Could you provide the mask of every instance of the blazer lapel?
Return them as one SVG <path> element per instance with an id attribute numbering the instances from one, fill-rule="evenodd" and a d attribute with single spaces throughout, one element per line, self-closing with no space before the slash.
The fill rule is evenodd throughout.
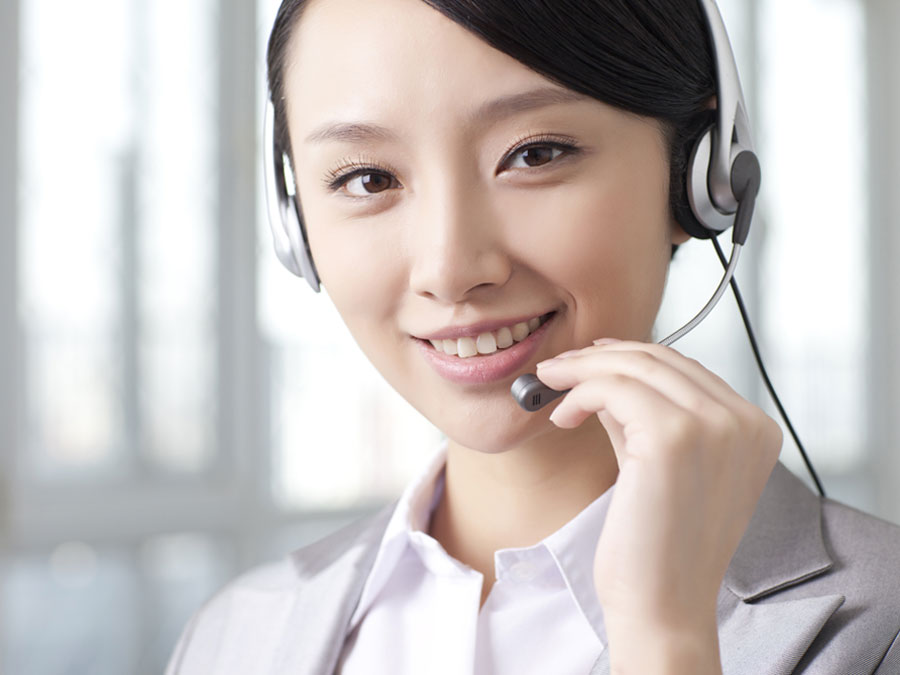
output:
<path id="1" fill-rule="evenodd" d="M 396 505 L 392 503 L 374 515 L 339 531 L 303 550 L 303 555 L 293 557 L 299 581 L 290 603 L 290 608 L 276 653 L 273 672 L 295 675 L 330 675 L 337 666 L 347 627 L 361 595 L 363 586 L 374 561 L 382 536 Z"/>
<path id="2" fill-rule="evenodd" d="M 764 600 L 766 596 L 801 583 L 829 570 L 833 563 L 825 548 L 822 532 L 820 499 L 780 463 L 775 467 L 754 515 L 725 575 L 719 597 L 718 615 L 720 652 L 724 672 L 730 675 L 786 675 L 792 672 L 826 622 L 845 600 L 842 595 L 829 595 L 774 602 Z M 610 671 L 608 651 L 604 650 L 588 675 L 608 675 Z"/>
<path id="3" fill-rule="evenodd" d="M 752 604 L 736 599 L 734 609 L 720 624 L 720 654 L 724 673 L 737 673 L 751 675 L 790 675 L 826 622 L 845 600 L 843 595 L 827 595 L 789 601 Z"/>

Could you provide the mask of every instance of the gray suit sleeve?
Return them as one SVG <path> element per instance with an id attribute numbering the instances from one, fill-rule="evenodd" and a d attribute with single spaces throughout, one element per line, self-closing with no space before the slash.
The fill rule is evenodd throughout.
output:
<path id="1" fill-rule="evenodd" d="M 900 674 L 900 632 L 898 632 L 884 657 L 873 673 L 873 675 L 895 675 Z"/>

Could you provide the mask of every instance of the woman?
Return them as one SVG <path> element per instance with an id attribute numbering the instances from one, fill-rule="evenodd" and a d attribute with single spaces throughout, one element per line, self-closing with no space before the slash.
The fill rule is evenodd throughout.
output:
<path id="1" fill-rule="evenodd" d="M 698 0 L 624 0 L 597 2 L 466 0 L 284 0 L 270 42 L 269 65 L 277 144 L 289 153 L 313 267 L 361 349 L 396 389 L 448 437 L 396 505 L 232 583 L 193 618 L 171 660 L 170 673 L 332 673 L 900 673 L 897 566 L 900 538 L 895 527 L 813 495 L 776 462 L 782 440 L 779 425 L 698 363 L 651 341 L 672 251 L 693 228 L 683 177 L 695 139 L 709 123 L 716 104 L 715 68 Z M 534 370 L 548 387 L 572 392 L 535 414 L 522 411 L 509 393 L 513 379 Z"/>

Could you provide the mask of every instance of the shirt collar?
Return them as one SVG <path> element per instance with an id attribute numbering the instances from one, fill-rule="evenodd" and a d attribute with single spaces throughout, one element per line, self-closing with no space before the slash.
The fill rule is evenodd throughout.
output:
<path id="1" fill-rule="evenodd" d="M 549 549 L 555 560 L 569 589 L 582 613 L 594 630 L 603 645 L 607 644 L 604 618 L 593 580 L 593 565 L 597 543 L 603 528 L 615 485 L 612 486 L 587 506 L 571 520 L 558 530 L 544 539 L 542 543 Z"/>
<path id="2" fill-rule="evenodd" d="M 447 441 L 445 437 L 438 445 L 420 471 L 405 488 L 401 495 L 385 530 L 371 570 L 365 584 L 358 604 L 350 623 L 350 631 L 356 626 L 386 583 L 408 544 L 410 534 L 415 531 L 424 531 L 432 513 L 442 493 L 444 472 L 447 453 Z"/>
<path id="3" fill-rule="evenodd" d="M 384 533 L 374 563 L 351 621 L 350 631 L 356 626 L 386 583 L 408 545 L 413 532 L 424 532 L 443 490 L 445 465 L 447 456 L 447 439 L 443 439 L 422 469 L 405 488 Z M 534 546 L 523 549 L 504 549 L 504 551 L 536 549 L 542 547 L 549 551 L 578 607 L 603 644 L 607 643 L 602 609 L 596 594 L 593 579 L 593 563 L 596 546 L 604 524 L 614 485 L 587 506 L 569 522 Z"/>

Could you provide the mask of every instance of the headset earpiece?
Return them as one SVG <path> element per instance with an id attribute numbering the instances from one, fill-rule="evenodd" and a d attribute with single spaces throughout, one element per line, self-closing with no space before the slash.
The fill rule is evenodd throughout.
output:
<path id="1" fill-rule="evenodd" d="M 685 175 L 688 204 L 684 206 L 679 223 L 687 233 L 697 238 L 706 239 L 718 235 L 733 226 L 738 210 L 739 201 L 732 186 L 736 160 L 747 152 L 755 157 L 748 116 L 734 55 L 720 12 L 714 0 L 699 0 L 705 16 L 713 48 L 716 71 L 717 121 L 703 131 L 694 146 Z M 743 219 L 749 225 L 751 213 L 744 212 Z"/>
<path id="2" fill-rule="evenodd" d="M 263 141 L 265 157 L 265 185 L 269 224 L 272 232 L 275 251 L 278 258 L 285 267 L 295 275 L 305 278 L 314 291 L 320 292 L 320 281 L 312 257 L 302 220 L 291 169 L 283 151 L 276 143 L 274 132 L 274 106 L 267 100 Z M 288 179 L 289 170 L 291 176 L 290 187 Z"/>
<path id="3" fill-rule="evenodd" d="M 733 225 L 734 212 L 726 214 L 719 210 L 715 205 L 710 194 L 708 179 L 711 165 L 713 138 L 716 133 L 716 125 L 713 124 L 706 129 L 694 145 L 685 175 L 687 196 L 691 217 L 684 223 L 680 223 L 687 233 L 699 239 L 707 239 L 722 233 Z"/>

